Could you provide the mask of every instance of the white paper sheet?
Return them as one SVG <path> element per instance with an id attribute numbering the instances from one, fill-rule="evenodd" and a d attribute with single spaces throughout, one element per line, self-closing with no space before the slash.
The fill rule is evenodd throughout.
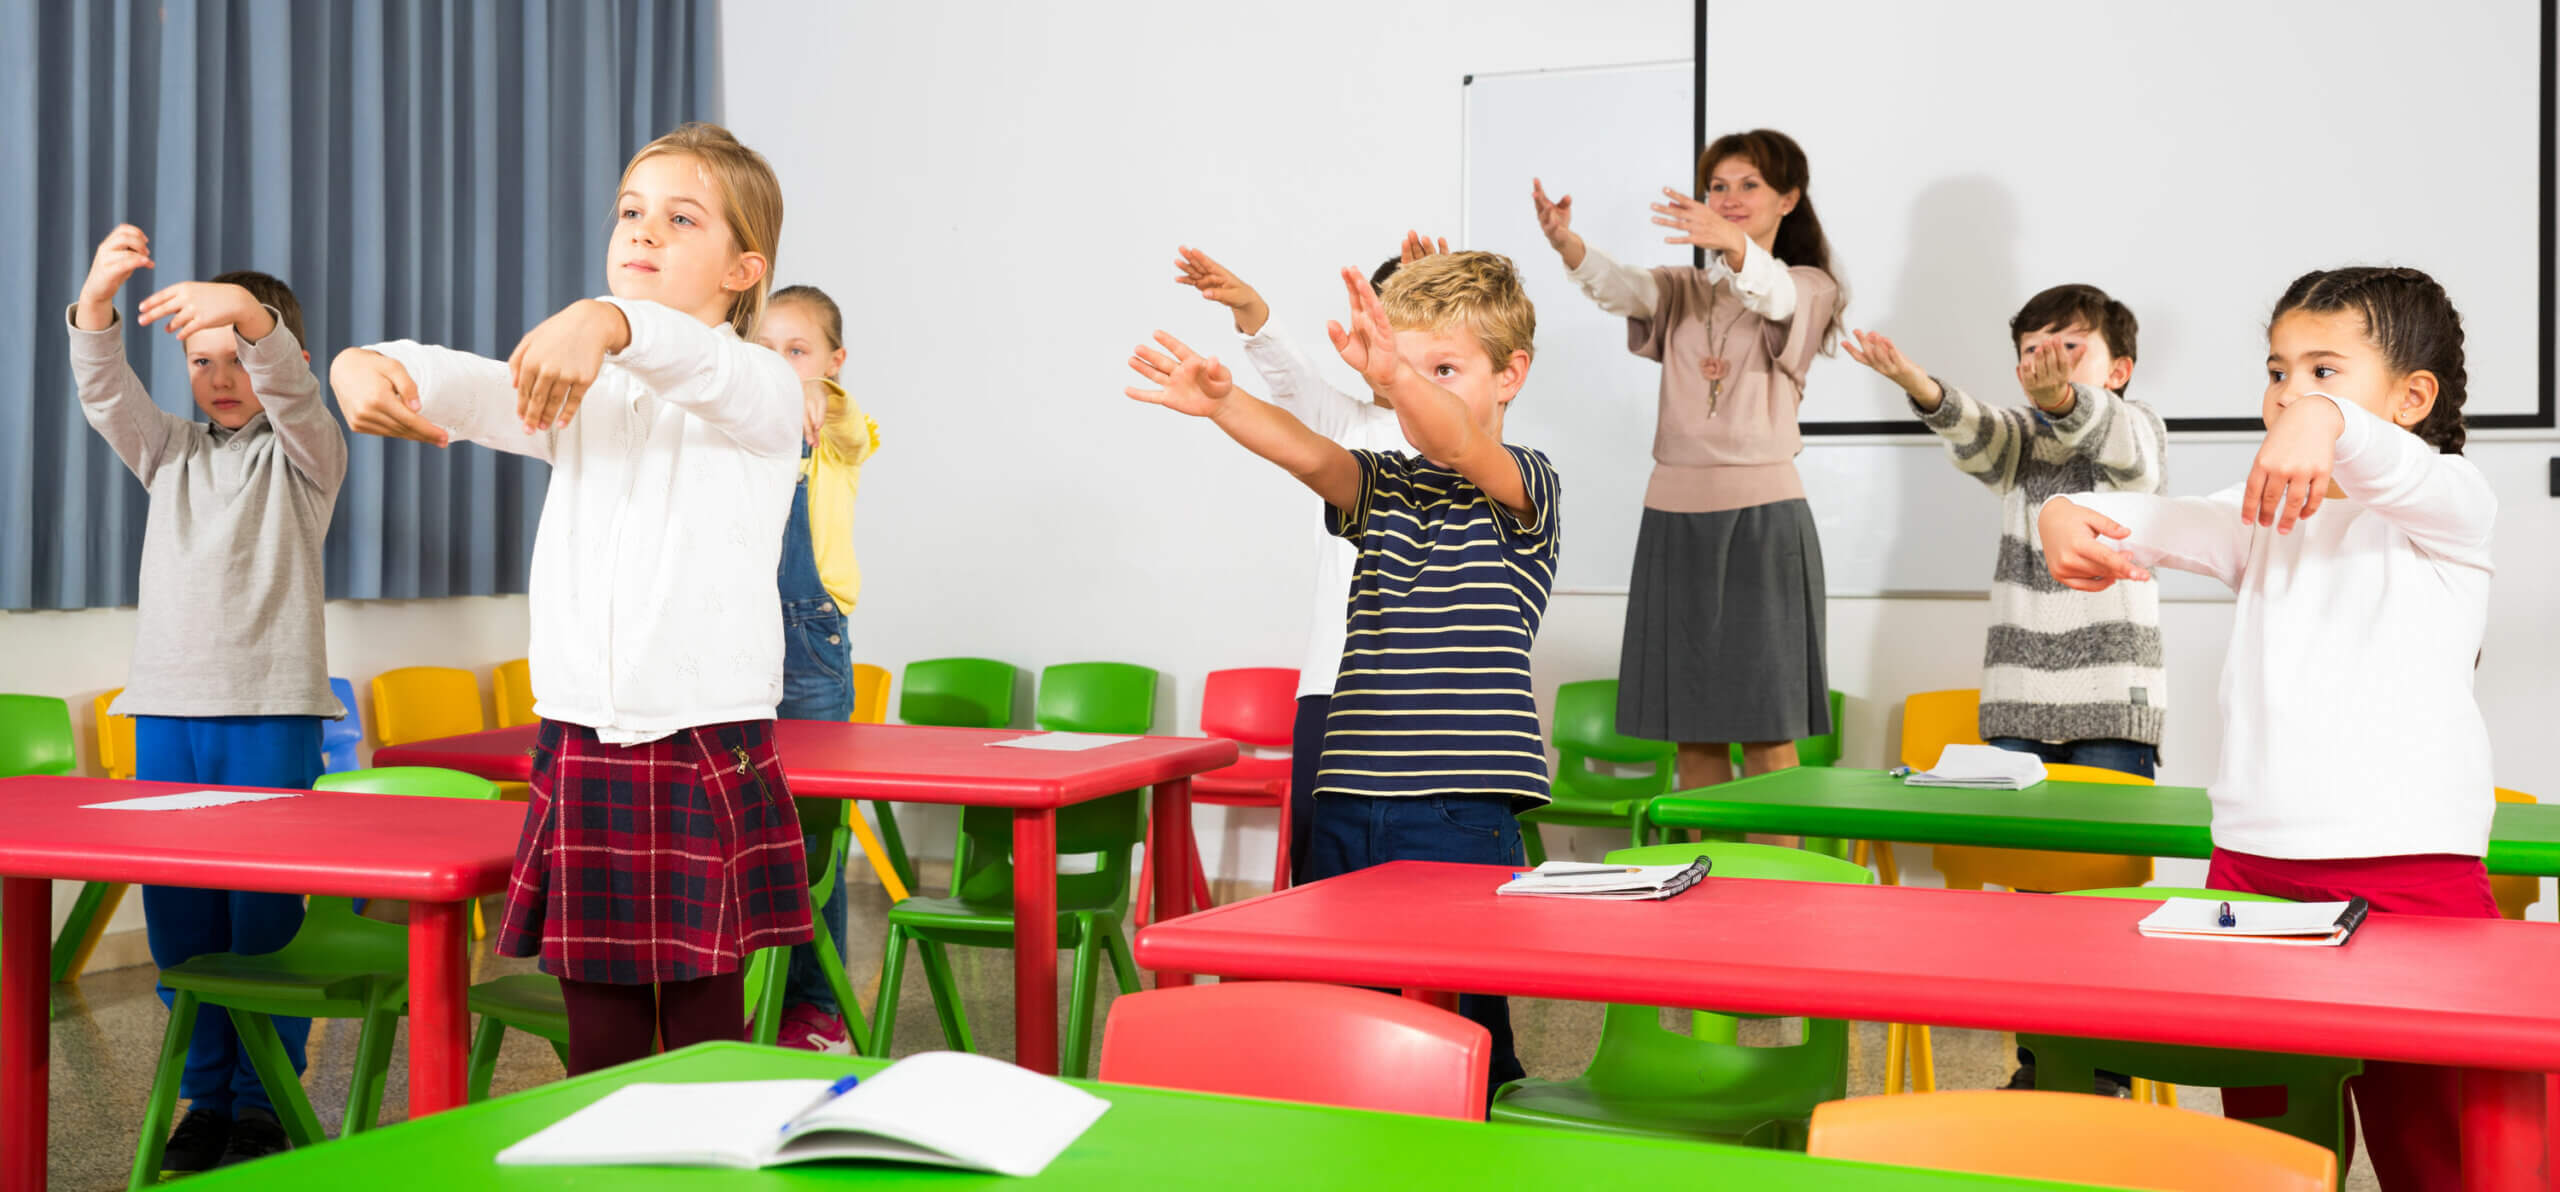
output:
<path id="1" fill-rule="evenodd" d="M 139 797 L 96 804 L 82 805 L 84 809 L 144 811 L 184 810 L 298 797 L 294 792 L 221 791 L 206 790 Z"/>
<path id="2" fill-rule="evenodd" d="M 1139 737 L 1059 732 L 1050 732 L 991 742 L 989 746 L 1052 751 L 1085 751 L 1135 741 Z"/>

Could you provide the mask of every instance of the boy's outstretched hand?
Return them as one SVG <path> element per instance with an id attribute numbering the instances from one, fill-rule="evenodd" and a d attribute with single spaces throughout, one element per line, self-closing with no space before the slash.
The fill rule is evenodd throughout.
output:
<path id="1" fill-rule="evenodd" d="M 1233 312 L 1237 329 L 1246 336 L 1258 333 L 1269 317 L 1268 305 L 1254 288 L 1243 282 L 1229 269 L 1197 249 L 1182 245 L 1178 250 L 1177 268 L 1180 272 L 1175 281 L 1196 289 L 1205 297 L 1228 307 Z"/>
<path id="2" fill-rule="evenodd" d="M 1364 275 L 1346 266 L 1342 272 L 1350 304 L 1350 327 L 1338 322 L 1328 322 L 1328 333 L 1343 360 L 1361 374 L 1374 392 L 1386 394 L 1407 366 L 1398 352 L 1394 332 L 1381 302 Z"/>
<path id="3" fill-rule="evenodd" d="M 1423 236 L 1417 231 L 1409 230 L 1400 248 L 1399 265 L 1409 265 L 1427 256 L 1445 254 L 1450 251 L 1446 237 L 1436 238 Z"/>
<path id="4" fill-rule="evenodd" d="M 1927 372 L 1908 359 L 1889 338 L 1881 334 L 1853 329 L 1851 339 L 1842 341 L 1841 348 L 1854 360 L 1896 384 L 1919 403 L 1924 410 L 1934 410 L 1943 399 L 1943 391 Z"/>
<path id="5" fill-rule="evenodd" d="M 2054 415 L 2067 413 L 2075 396 L 2068 376 L 2086 349 L 2066 350 L 2059 337 L 2044 341 L 2034 350 L 2023 355 L 2016 367 L 2016 374 L 2023 391 L 2039 409 Z"/>
<path id="6" fill-rule="evenodd" d="M 2119 580 L 2148 581 L 2152 575 L 2127 555 L 2105 544 L 2104 539 L 2124 539 L 2131 531 L 2102 514 L 2068 500 L 2048 501 L 2039 516 L 2039 536 L 2049 573 L 2064 586 L 2087 592 L 2103 591 Z"/>
<path id="7" fill-rule="evenodd" d="M 120 224 L 103 238 L 94 256 L 91 269 L 81 287 L 74 309 L 75 325 L 84 330 L 105 330 L 113 320 L 112 302 L 116 293 L 136 270 L 153 267 L 147 236 L 135 225 Z"/>
<path id="8" fill-rule="evenodd" d="M 360 433 L 410 439 L 442 447 L 449 445 L 449 433 L 419 415 L 420 389 L 399 362 L 366 348 L 349 348 L 337 354 L 330 369 L 330 386 L 351 428 Z"/>
<path id="9" fill-rule="evenodd" d="M 275 320 L 250 292 L 237 284 L 192 281 L 173 284 L 145 298 L 136 309 L 140 324 L 147 326 L 165 316 L 169 333 L 183 339 L 196 331 L 223 326 L 235 327 L 240 335 L 251 341 L 262 340 L 275 329 Z"/>
<path id="10" fill-rule="evenodd" d="M 1127 387 L 1123 393 L 1135 400 L 1161 406 L 1195 417 L 1215 418 L 1234 391 L 1230 371 L 1214 357 L 1202 357 L 1169 333 L 1158 331 L 1153 337 L 1165 350 L 1139 345 L 1128 362 L 1134 371 L 1164 387 L 1157 389 Z"/>

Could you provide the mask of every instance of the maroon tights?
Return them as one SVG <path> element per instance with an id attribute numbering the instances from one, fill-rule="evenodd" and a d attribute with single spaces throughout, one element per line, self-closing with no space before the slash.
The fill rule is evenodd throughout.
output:
<path id="1" fill-rule="evenodd" d="M 652 1055 L 661 1039 L 667 1051 L 705 1041 L 744 1039 L 743 969 L 687 981 L 630 985 L 562 979 L 561 983 L 570 1036 L 567 1072 L 572 1077 Z"/>

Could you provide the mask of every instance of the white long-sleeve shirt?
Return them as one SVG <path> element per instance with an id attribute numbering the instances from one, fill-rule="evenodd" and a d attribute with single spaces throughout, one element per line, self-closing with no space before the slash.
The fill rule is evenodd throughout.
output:
<path id="1" fill-rule="evenodd" d="M 528 433 L 519 420 L 505 362 L 402 340 L 371 347 L 401 364 L 418 385 L 422 416 L 457 438 L 546 460 L 554 466 L 530 562 L 531 669 L 537 715 L 593 728 L 607 744 L 637 744 L 700 725 L 773 718 L 782 687 L 783 627 L 774 588 L 784 526 L 800 465 L 802 388 L 781 356 L 659 303 L 609 299 L 629 320 L 630 343 L 609 356 L 567 429 Z"/>
<path id="2" fill-rule="evenodd" d="M 1708 253 L 1706 271 L 1708 284 L 1729 283 L 1744 307 L 1772 323 L 1783 323 L 1793 316 L 1799 294 L 1788 268 L 1754 242 L 1746 241 L 1743 267 L 1738 273 L 1730 268 L 1723 252 Z M 1584 261 L 1566 274 L 1606 313 L 1629 318 L 1651 318 L 1660 307 L 1660 282 L 1654 270 L 1627 265 L 1586 244 Z"/>
<path id="3" fill-rule="evenodd" d="M 2240 486 L 2200 499 L 2099 492 L 2068 497 L 2129 528 L 2123 550 L 2146 566 L 2168 566 L 2217 578 L 2235 589 L 2238 603 L 2219 694 L 2225 729 L 2220 769 L 2210 788 L 2215 845 L 2275 859 L 2334 859 L 2427 854 L 2484 855 L 2495 803 L 2490 741 L 2472 687 L 2487 616 L 2496 498 L 2478 468 L 2353 405 L 2339 400 L 2345 426 L 2336 443 L 2334 479 L 2347 498 L 2328 502 L 2286 534 L 2242 522 Z"/>
<path id="4" fill-rule="evenodd" d="M 1244 353 L 1271 390 L 1271 400 L 1314 430 L 1346 448 L 1394 452 L 1408 449 L 1392 409 L 1334 389 L 1268 318 L 1259 332 L 1243 338 Z M 1321 519 L 1308 519 L 1309 532 L 1316 536 L 1312 606 L 1297 695 L 1329 695 L 1334 687 L 1346 636 L 1349 583 L 1358 553 L 1355 543 L 1328 532 Z"/>

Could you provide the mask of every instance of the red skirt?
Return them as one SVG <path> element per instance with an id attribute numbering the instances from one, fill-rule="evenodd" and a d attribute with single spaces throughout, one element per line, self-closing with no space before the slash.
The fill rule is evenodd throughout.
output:
<path id="1" fill-rule="evenodd" d="M 547 720 L 541 723 L 533 764 L 532 796 L 496 938 L 501 955 L 540 957 L 542 970 L 566 979 L 619 984 L 676 982 L 733 972 L 755 950 L 804 942 L 812 938 L 811 911 L 800 824 L 772 746 L 770 720 L 699 726 L 625 748 L 601 743 L 591 728 Z"/>

